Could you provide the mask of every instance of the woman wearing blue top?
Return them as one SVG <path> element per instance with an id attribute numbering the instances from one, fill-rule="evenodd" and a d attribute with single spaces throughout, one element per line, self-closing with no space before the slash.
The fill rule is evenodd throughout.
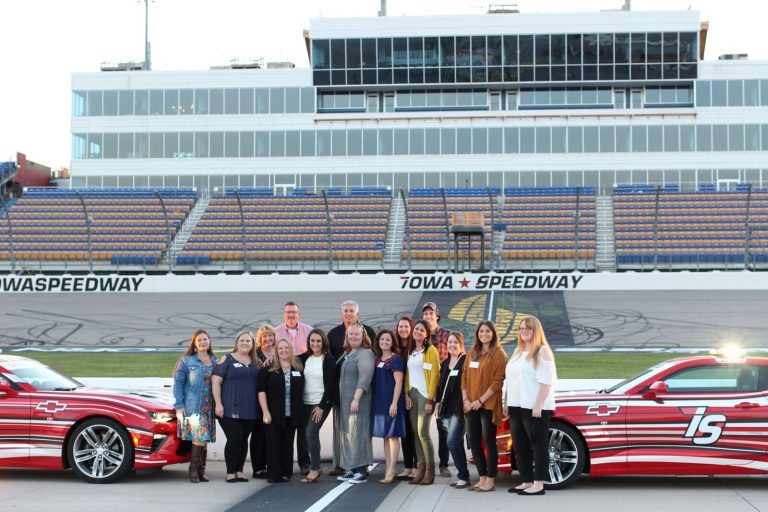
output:
<path id="1" fill-rule="evenodd" d="M 388 330 L 381 330 L 376 337 L 372 349 L 376 357 L 374 375 L 372 383 L 372 436 L 383 438 L 386 467 L 384 479 L 378 481 L 384 484 L 390 484 L 396 481 L 396 467 L 401 438 L 406 435 L 405 404 L 403 389 L 405 363 L 403 359 L 397 352 L 396 338 L 394 333 Z"/>
<path id="2" fill-rule="evenodd" d="M 243 474 L 243 469 L 248 450 L 249 436 L 253 429 L 253 423 L 260 415 L 257 408 L 256 383 L 260 363 L 256 355 L 255 339 L 251 331 L 242 331 L 236 336 L 233 350 L 214 369 L 212 380 L 212 390 L 215 402 L 215 413 L 226 436 L 226 441 L 224 454 L 227 474 L 224 481 L 231 483 L 249 481 Z"/>
<path id="3" fill-rule="evenodd" d="M 191 483 L 208 482 L 209 480 L 205 473 L 207 454 L 207 443 L 215 441 L 215 422 L 211 382 L 212 371 L 217 360 L 211 347 L 210 339 L 206 331 L 199 329 L 193 333 L 190 344 L 184 354 L 179 360 L 174 370 L 174 405 L 178 420 L 178 435 L 181 440 L 192 441 L 191 458 L 189 469 L 189 478 Z"/>

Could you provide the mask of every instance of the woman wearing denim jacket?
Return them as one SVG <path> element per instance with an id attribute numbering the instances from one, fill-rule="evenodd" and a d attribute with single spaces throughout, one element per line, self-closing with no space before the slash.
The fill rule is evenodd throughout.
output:
<path id="1" fill-rule="evenodd" d="M 215 427 L 214 404 L 211 383 L 212 372 L 217 360 L 211 347 L 210 339 L 206 331 L 199 329 L 193 333 L 189 347 L 179 360 L 174 370 L 174 405 L 178 420 L 178 434 L 180 439 L 192 442 L 191 459 L 189 469 L 189 478 L 191 483 L 208 482 L 209 480 L 205 473 L 207 453 L 207 443 L 215 441 Z"/>

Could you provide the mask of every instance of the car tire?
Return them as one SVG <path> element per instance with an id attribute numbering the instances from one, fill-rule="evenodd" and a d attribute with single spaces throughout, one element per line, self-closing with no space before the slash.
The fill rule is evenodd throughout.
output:
<path id="1" fill-rule="evenodd" d="M 133 467 L 134 457 L 134 450 L 131 438 L 124 426 L 113 420 L 106 418 L 92 418 L 78 425 L 73 431 L 68 442 L 67 451 L 70 465 L 77 476 L 89 483 L 110 483 L 121 479 Z"/>
<path id="2" fill-rule="evenodd" d="M 550 461 L 548 471 L 549 476 L 545 484 L 546 489 L 562 489 L 567 487 L 580 477 L 586 462 L 587 454 L 585 445 L 578 431 L 573 427 L 564 423 L 552 422 L 549 431 L 549 451 Z"/>

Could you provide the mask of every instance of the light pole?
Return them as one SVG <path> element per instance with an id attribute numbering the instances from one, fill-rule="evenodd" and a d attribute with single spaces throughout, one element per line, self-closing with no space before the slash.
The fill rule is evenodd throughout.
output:
<path id="1" fill-rule="evenodd" d="M 173 237 L 170 228 L 168 215 L 167 210 L 162 197 L 158 190 L 154 188 L 153 192 L 159 201 L 163 211 L 165 223 L 167 239 L 167 252 L 166 256 L 168 261 L 168 270 L 169 274 L 172 273 L 172 253 Z"/>
<path id="2" fill-rule="evenodd" d="M 150 43 L 148 37 L 148 19 L 149 13 L 148 6 L 150 0 L 143 0 L 145 7 L 145 35 L 144 40 L 145 50 L 144 61 L 141 69 L 147 71 L 151 70 L 151 49 Z"/>
<path id="3" fill-rule="evenodd" d="M 83 210 L 85 223 L 86 227 L 86 232 L 88 247 L 88 254 L 89 272 L 93 275 L 93 258 L 92 253 L 91 230 L 91 223 L 92 221 L 88 213 L 86 205 L 83 197 L 80 191 L 75 189 L 74 192 L 80 200 L 81 206 Z"/>

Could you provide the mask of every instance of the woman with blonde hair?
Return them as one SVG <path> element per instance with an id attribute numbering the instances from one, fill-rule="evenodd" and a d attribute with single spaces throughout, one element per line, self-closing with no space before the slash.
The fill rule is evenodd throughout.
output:
<path id="1" fill-rule="evenodd" d="M 479 481 L 467 490 L 483 492 L 494 491 L 498 462 L 498 452 L 496 442 L 496 432 L 503 420 L 501 393 L 503 386 L 506 356 L 499 340 L 495 325 L 492 321 L 484 320 L 479 323 L 475 333 L 475 341 L 464 362 L 462 377 L 463 408 L 469 433 L 471 449 L 479 476 Z M 487 449 L 483 451 L 483 441 Z"/>
<path id="2" fill-rule="evenodd" d="M 210 338 L 205 330 L 199 329 L 193 332 L 189 346 L 175 366 L 173 379 L 174 406 L 178 420 L 178 435 L 180 439 L 192 442 L 189 478 L 192 483 L 206 482 L 210 481 L 205 473 L 208 442 L 214 442 L 216 431 L 211 379 L 217 360 L 212 349 Z"/>
<path id="3" fill-rule="evenodd" d="M 257 382 L 258 398 L 262 413 L 262 421 L 265 426 L 267 469 L 268 482 L 273 483 L 287 482 L 291 478 L 293 471 L 293 449 L 295 433 L 302 421 L 304 380 L 302 363 L 293 354 L 292 344 L 287 339 L 280 339 L 275 346 L 276 355 L 269 369 L 260 373 Z"/>
<path id="4" fill-rule="evenodd" d="M 212 380 L 212 390 L 216 405 L 215 413 L 226 436 L 224 455 L 226 466 L 225 482 L 232 483 L 249 481 L 243 474 L 243 469 L 248 450 L 248 440 L 253 430 L 253 423 L 261 416 L 257 406 L 256 382 L 261 364 L 256 356 L 255 339 L 251 331 L 245 330 L 237 334 L 233 349 L 214 369 Z"/>
<path id="5" fill-rule="evenodd" d="M 506 366 L 505 375 L 505 412 L 509 417 L 510 433 L 512 437 L 516 465 L 522 479 L 522 484 L 507 491 L 525 496 L 544 494 L 544 482 L 548 475 L 549 460 L 548 445 L 548 434 L 551 417 L 555 409 L 554 388 L 557 378 L 554 357 L 540 322 L 535 316 L 527 316 L 519 322 L 517 347 Z"/>
<path id="6" fill-rule="evenodd" d="M 253 423 L 253 428 L 250 440 L 250 455 L 254 478 L 261 479 L 266 478 L 266 440 L 264 434 L 264 425 L 262 421 L 258 420 Z M 258 330 L 256 334 L 256 355 L 262 368 L 266 369 L 270 368 L 275 356 L 275 346 L 277 338 L 276 330 L 270 325 L 264 324 Z"/>

